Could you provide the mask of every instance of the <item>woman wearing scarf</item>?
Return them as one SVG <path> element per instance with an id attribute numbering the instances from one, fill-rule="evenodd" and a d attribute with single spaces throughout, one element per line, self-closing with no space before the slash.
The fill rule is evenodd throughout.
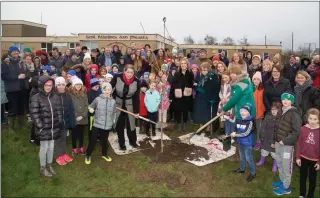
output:
<path id="1" fill-rule="evenodd" d="M 139 109 L 140 83 L 139 79 L 134 76 L 134 69 L 133 65 L 126 65 L 125 71 L 123 73 L 119 73 L 114 76 L 111 82 L 111 84 L 114 89 L 113 94 L 116 101 L 116 105 L 121 108 L 137 115 L 138 117 Z M 135 121 L 135 117 L 123 112 L 117 110 L 116 115 L 115 129 L 116 129 L 118 135 L 119 145 L 121 150 L 125 151 L 126 149 L 124 134 L 124 129 L 126 128 L 128 138 L 130 144 L 133 148 L 137 148 L 138 146 L 136 142 L 137 140 Z"/>
<path id="2" fill-rule="evenodd" d="M 193 119 L 194 123 L 202 125 L 206 123 L 211 119 L 213 115 L 217 115 L 216 114 L 219 102 L 220 83 L 218 77 L 214 72 L 210 70 L 211 65 L 207 62 L 201 63 L 201 73 L 196 76 L 194 85 L 196 92 L 193 104 Z M 210 127 L 206 130 L 209 131 Z"/>
<path id="3" fill-rule="evenodd" d="M 315 55 L 313 59 L 311 64 L 308 66 L 307 71 L 310 75 L 311 76 L 313 81 L 313 85 L 317 88 L 320 88 L 320 57 L 319 55 Z"/>
<path id="4" fill-rule="evenodd" d="M 311 108 L 315 108 L 320 109 L 320 89 L 317 88 L 312 85 L 312 81 L 310 76 L 307 72 L 303 71 L 298 71 L 296 77 L 296 86 L 294 87 L 295 97 L 295 103 L 298 108 L 299 108 L 301 116 L 305 115 L 307 111 Z M 306 122 L 306 120 L 303 121 Z"/>
<path id="5" fill-rule="evenodd" d="M 258 55 L 254 55 L 252 58 L 252 64 L 249 66 L 248 71 L 250 79 L 252 79 L 253 75 L 258 71 L 262 72 L 261 57 Z"/>

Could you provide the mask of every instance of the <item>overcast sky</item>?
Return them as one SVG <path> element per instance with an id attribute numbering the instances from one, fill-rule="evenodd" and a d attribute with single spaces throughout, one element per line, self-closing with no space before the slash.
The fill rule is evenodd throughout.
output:
<path id="1" fill-rule="evenodd" d="M 236 41 L 246 35 L 250 44 L 264 44 L 264 38 L 267 34 L 267 44 L 279 45 L 281 40 L 284 48 L 291 48 L 291 35 L 294 31 L 294 47 L 295 49 L 308 43 L 315 43 L 319 48 L 319 2 L 211 2 L 201 3 L 179 2 L 172 3 L 166 2 L 142 2 L 138 3 L 122 2 L 118 3 L 112 2 L 93 2 L 89 3 L 81 2 L 66 3 L 60 2 L 56 3 L 50 2 L 33 3 L 13 2 L 1 2 L 1 19 L 6 20 L 23 20 L 41 23 L 41 11 L 42 13 L 42 23 L 48 25 L 47 30 L 47 35 L 70 35 L 71 32 L 76 33 L 143 33 L 140 21 L 143 25 L 146 33 L 157 33 L 163 35 L 163 24 L 162 19 L 165 15 L 167 19 L 167 28 L 170 35 L 175 38 L 178 43 L 182 43 L 185 36 L 191 35 L 197 44 L 207 34 L 217 37 L 220 43 L 225 37 L 230 36 Z"/>

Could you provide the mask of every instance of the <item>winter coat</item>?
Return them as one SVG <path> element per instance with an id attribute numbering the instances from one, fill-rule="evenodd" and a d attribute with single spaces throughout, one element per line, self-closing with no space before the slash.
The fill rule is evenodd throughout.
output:
<path id="1" fill-rule="evenodd" d="M 261 144 L 261 148 L 269 152 L 275 152 L 275 149 L 271 147 L 271 143 L 272 145 L 274 142 L 274 138 L 275 128 L 280 118 L 281 114 L 281 110 L 278 110 L 278 115 L 276 116 L 274 116 L 270 113 L 272 112 L 268 112 L 262 123 L 261 128 L 260 136 Z"/>
<path id="2" fill-rule="evenodd" d="M 59 71 L 60 71 L 60 70 L 63 66 L 64 61 L 64 57 L 62 56 L 60 56 L 56 58 L 52 57 L 50 57 L 49 62 L 51 62 L 51 61 L 55 63 L 56 67 L 56 70 Z"/>
<path id="3" fill-rule="evenodd" d="M 265 107 L 263 101 L 263 94 L 264 90 L 263 89 L 259 89 L 261 90 L 255 88 L 253 84 L 252 84 L 254 92 L 254 98 L 256 109 L 256 115 L 255 119 L 262 119 L 264 116 L 265 111 Z"/>
<path id="4" fill-rule="evenodd" d="M 206 76 L 204 76 L 200 73 L 196 76 L 195 83 L 197 83 L 197 86 L 195 86 L 196 93 L 195 97 L 193 101 L 193 119 L 194 123 L 199 124 L 204 124 L 209 121 L 212 117 L 212 116 L 216 114 L 218 107 L 219 101 L 220 83 L 218 79 L 218 77 L 214 72 L 210 71 Z"/>
<path id="5" fill-rule="evenodd" d="M 88 123 L 88 99 L 86 94 L 84 94 L 84 97 L 78 97 L 72 94 L 71 95 L 71 96 L 75 111 L 75 118 L 82 116 L 82 119 L 80 121 L 76 121 L 76 125 L 87 125 Z"/>
<path id="6" fill-rule="evenodd" d="M 185 96 L 182 94 L 183 95 L 182 98 L 176 98 L 174 92 L 175 94 L 175 89 L 181 89 L 183 94 L 185 88 L 192 88 L 193 86 L 193 82 L 194 78 L 193 73 L 187 70 L 185 74 L 184 74 L 180 71 L 175 73 L 174 78 L 173 76 L 170 93 L 170 98 L 172 101 L 172 105 L 174 110 L 177 111 L 183 111 L 183 109 L 187 109 L 190 110 L 192 105 L 192 95 L 190 96 Z"/>
<path id="7" fill-rule="evenodd" d="M 147 117 L 146 116 L 148 115 L 148 111 L 145 105 L 145 102 L 144 102 L 146 94 L 144 93 L 140 93 L 139 108 L 140 108 L 139 111 L 139 115 Z"/>
<path id="8" fill-rule="evenodd" d="M 262 82 L 264 86 L 265 84 L 272 76 L 272 72 L 271 71 L 269 72 L 264 72 L 263 70 L 262 75 Z"/>
<path id="9" fill-rule="evenodd" d="M 254 142 L 253 127 L 253 118 L 254 117 L 250 116 L 245 119 L 237 119 L 236 122 L 236 142 L 241 145 L 244 146 L 253 146 Z"/>
<path id="10" fill-rule="evenodd" d="M 146 108 L 147 108 L 148 112 L 153 113 L 158 111 L 158 108 L 161 100 L 159 92 L 156 90 L 155 89 L 152 93 L 149 89 L 147 92 L 146 90 L 146 95 L 144 100 Z"/>
<path id="11" fill-rule="evenodd" d="M 298 141 L 296 145 L 296 159 L 300 159 L 302 157 L 309 160 L 314 161 L 320 164 L 320 138 L 319 127 L 317 128 L 311 129 L 309 125 L 306 125 L 301 127 Z"/>
<path id="12" fill-rule="evenodd" d="M 98 72 L 99 70 L 97 65 L 91 65 L 90 67 L 89 65 L 88 72 L 85 76 L 85 84 L 87 92 L 89 92 L 89 91 L 91 88 L 90 84 L 90 80 L 94 78 L 98 79 L 99 75 Z M 90 72 L 91 68 L 95 68 L 97 72 L 95 75 L 92 75 Z"/>
<path id="13" fill-rule="evenodd" d="M 82 64 L 77 64 L 73 66 L 69 69 L 71 69 L 76 71 L 76 76 L 80 79 L 81 79 L 83 83 L 86 83 L 85 79 L 86 71 L 85 66 Z M 76 70 L 78 67 L 80 70 L 79 72 L 77 71 Z"/>
<path id="14" fill-rule="evenodd" d="M 62 106 L 63 114 L 63 128 L 66 129 L 71 129 L 75 127 L 76 123 L 75 111 L 74 108 L 71 96 L 67 93 L 57 93 L 57 94 L 60 98 Z"/>
<path id="15" fill-rule="evenodd" d="M 87 93 L 88 101 L 89 106 L 94 100 L 96 98 L 102 93 L 100 89 L 99 89 L 96 91 L 93 90 L 93 89 L 89 89 L 91 90 Z"/>
<path id="16" fill-rule="evenodd" d="M 100 56 L 99 56 L 98 60 L 98 64 L 99 68 L 102 66 L 106 66 L 105 64 L 106 58 L 106 54 L 104 53 Z M 111 63 L 111 65 L 110 66 L 115 63 L 117 63 L 116 57 L 115 57 L 113 53 L 110 53 Z"/>
<path id="17" fill-rule="evenodd" d="M 169 107 L 169 101 L 171 85 L 167 82 L 165 83 L 167 84 L 159 83 L 157 87 L 158 88 L 156 88 L 159 93 L 161 97 L 161 101 L 159 105 L 159 109 L 162 109 L 167 110 Z"/>
<path id="18" fill-rule="evenodd" d="M 102 93 L 101 95 L 94 99 L 94 100 L 90 105 L 91 108 L 95 109 L 94 113 L 94 117 L 93 126 L 100 129 L 106 130 L 110 130 L 113 126 L 115 118 L 116 112 L 116 103 L 114 99 L 112 98 L 106 98 Z"/>
<path id="19" fill-rule="evenodd" d="M 130 55 L 126 54 L 128 55 L 125 55 L 124 60 L 124 65 L 131 64 L 133 64 L 133 62 Z M 100 65 L 99 66 L 100 68 Z"/>
<path id="20" fill-rule="evenodd" d="M 289 80 L 290 82 L 291 88 L 293 89 L 296 84 L 295 80 L 297 72 L 298 71 L 300 70 L 300 66 L 297 64 L 292 65 L 292 66 L 289 64 L 285 64 L 282 73 L 283 71 L 283 77 Z"/>
<path id="21" fill-rule="evenodd" d="M 290 109 L 282 114 L 276 126 L 275 131 L 274 140 L 277 142 L 283 141 L 284 145 L 288 145 L 293 146 L 297 140 L 298 139 L 300 127 L 302 126 L 302 121 L 297 109 L 295 107 L 291 107 Z"/>
<path id="22" fill-rule="evenodd" d="M 250 79 L 252 79 L 253 75 L 258 71 L 262 72 L 262 66 L 263 65 L 259 64 L 256 66 L 255 66 L 252 64 L 251 64 L 248 69 L 248 71 Z"/>
<path id="23" fill-rule="evenodd" d="M 121 51 L 119 49 L 117 52 L 113 51 L 112 54 L 114 55 L 116 62 L 115 63 L 119 65 L 120 63 L 120 59 L 123 55 Z"/>
<path id="24" fill-rule="evenodd" d="M 219 57 L 220 61 L 222 61 L 228 68 L 229 64 L 229 59 L 225 56 L 223 59 L 220 54 Z"/>
<path id="25" fill-rule="evenodd" d="M 263 100 L 265 107 L 265 109 L 267 112 L 271 110 L 271 106 L 273 102 L 281 102 L 281 96 L 284 92 L 288 92 L 292 91 L 289 80 L 281 76 L 277 84 L 274 84 L 273 79 L 271 78 L 265 83 L 264 87 Z"/>
<path id="26" fill-rule="evenodd" d="M 219 104 L 217 113 L 221 114 L 222 112 L 222 107 L 230 100 L 231 94 L 231 85 L 229 84 L 222 84 L 221 87 L 219 94 L 220 101 Z M 221 121 L 228 120 L 232 122 L 235 122 L 235 112 L 234 108 L 232 108 L 226 112 L 225 113 L 224 115 L 220 117 Z M 224 104 L 222 100 L 222 99 L 226 99 L 226 101 Z"/>
<path id="27" fill-rule="evenodd" d="M 3 104 L 8 103 L 8 99 L 7 99 L 4 83 L 2 79 L 1 81 L 1 104 Z"/>
<path id="28" fill-rule="evenodd" d="M 53 88 L 54 86 L 54 81 L 49 76 L 44 76 L 39 79 L 39 93 L 32 96 L 31 101 L 29 106 L 31 118 L 35 126 L 35 133 L 37 138 L 41 141 L 51 140 L 55 140 L 59 138 L 63 125 L 63 114 L 61 102 L 60 98 L 52 90 L 49 94 L 44 91 L 44 84 L 49 80 L 53 81 Z"/>
<path id="29" fill-rule="evenodd" d="M 25 79 L 18 79 L 18 76 L 21 74 L 26 74 L 26 72 L 22 66 L 21 68 L 20 59 L 21 58 L 16 59 L 10 58 L 10 62 L 9 64 L 3 63 L 1 66 L 1 79 L 4 81 L 5 89 L 6 92 L 12 92 L 19 91 L 23 90 L 28 89 L 28 78 L 27 75 Z"/>
<path id="30" fill-rule="evenodd" d="M 64 67 L 64 69 L 68 71 L 68 70 L 72 69 L 72 67 L 76 65 L 81 64 L 80 60 L 78 59 L 76 59 L 73 63 L 72 59 L 69 59 L 63 67 Z"/>
<path id="31" fill-rule="evenodd" d="M 309 64 L 308 71 L 309 73 L 312 78 L 313 82 L 313 84 L 316 88 L 320 88 L 320 63 L 318 66 L 315 64 L 311 64 L 310 66 Z"/>
<path id="32" fill-rule="evenodd" d="M 39 86 L 38 82 L 39 80 L 39 76 L 36 76 L 32 78 L 30 84 L 30 85 L 32 88 L 30 92 L 29 98 L 30 98 L 34 95 L 38 93 L 39 93 Z M 31 102 L 30 100 L 29 102 Z"/>
<path id="33" fill-rule="evenodd" d="M 252 87 L 248 74 L 239 74 L 241 75 L 237 75 L 237 79 L 233 82 L 231 84 L 231 97 L 227 104 L 222 107 L 223 111 L 225 112 L 231 109 L 231 108 L 235 108 L 236 119 L 241 119 L 240 112 L 240 108 L 246 104 L 250 104 L 252 108 L 251 112 L 251 116 L 254 117 L 256 116 L 256 109 L 253 95 L 253 91 Z"/>
<path id="34" fill-rule="evenodd" d="M 111 82 L 112 87 L 114 88 L 113 95 L 116 101 L 116 105 L 127 110 L 136 114 L 139 113 L 139 104 L 140 86 L 140 82 L 138 78 L 134 77 L 134 81 L 129 85 L 125 84 L 122 73 L 119 73 L 114 76 Z M 127 116 L 129 117 L 130 127 L 131 131 L 135 130 L 135 117 L 131 116 Z M 119 117 L 121 113 L 122 112 L 118 111 L 116 113 L 116 124 L 117 122 Z"/>

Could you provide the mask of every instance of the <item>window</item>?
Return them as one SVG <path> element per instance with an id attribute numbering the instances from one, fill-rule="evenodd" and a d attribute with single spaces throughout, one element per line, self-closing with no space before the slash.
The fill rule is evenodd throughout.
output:
<path id="1" fill-rule="evenodd" d="M 52 43 L 41 43 L 41 50 L 47 52 L 53 51 L 52 50 Z"/>
<path id="2" fill-rule="evenodd" d="M 262 60 L 264 60 L 266 56 L 269 56 L 268 53 L 265 52 L 263 55 Z"/>
<path id="3" fill-rule="evenodd" d="M 98 41 L 83 41 L 82 44 L 82 46 L 86 46 L 88 48 L 88 52 L 90 52 L 92 48 L 93 49 L 98 48 Z"/>
<path id="4" fill-rule="evenodd" d="M 225 57 L 228 57 L 228 50 L 222 49 L 218 49 L 218 54 L 220 55 L 223 50 L 225 53 Z"/>
<path id="5" fill-rule="evenodd" d="M 69 43 L 69 49 L 75 49 L 76 45 L 76 43 Z"/>

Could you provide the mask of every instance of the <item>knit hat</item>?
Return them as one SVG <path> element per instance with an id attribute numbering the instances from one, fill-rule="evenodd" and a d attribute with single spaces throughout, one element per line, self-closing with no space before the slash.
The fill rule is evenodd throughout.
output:
<path id="1" fill-rule="evenodd" d="M 90 84 L 91 88 L 97 85 L 99 85 L 99 80 L 95 78 L 94 78 L 90 80 Z"/>
<path id="2" fill-rule="evenodd" d="M 108 89 L 112 90 L 112 87 L 110 83 L 105 82 L 101 84 L 103 85 L 101 87 L 103 91 L 105 88 L 110 88 Z"/>
<path id="3" fill-rule="evenodd" d="M 145 87 L 148 89 L 148 85 L 146 81 L 144 79 L 142 82 L 141 80 L 140 88 Z"/>
<path id="4" fill-rule="evenodd" d="M 293 104 L 295 100 L 295 99 L 294 95 L 290 93 L 283 93 L 281 96 L 281 101 L 285 99 L 287 99 L 291 101 Z"/>
<path id="5" fill-rule="evenodd" d="M 165 61 L 166 63 L 170 63 L 168 62 L 172 63 L 172 59 L 171 58 L 167 58 Z"/>
<path id="6" fill-rule="evenodd" d="M 199 68 L 197 64 L 192 64 L 191 69 L 191 70 L 195 68 L 198 70 L 199 70 Z"/>
<path id="7" fill-rule="evenodd" d="M 220 61 L 219 56 L 217 55 L 215 55 L 212 60 L 213 61 Z"/>
<path id="8" fill-rule="evenodd" d="M 76 75 L 76 71 L 74 70 L 70 70 L 66 73 L 72 76 L 75 76 Z"/>
<path id="9" fill-rule="evenodd" d="M 83 59 L 83 60 L 87 58 L 91 59 L 91 57 L 90 53 L 85 53 L 85 55 Z"/>
<path id="10" fill-rule="evenodd" d="M 115 67 L 119 69 L 119 67 L 116 63 L 112 64 L 111 69 L 111 70 Z"/>
<path id="11" fill-rule="evenodd" d="M 107 73 L 106 76 L 106 78 L 113 78 L 113 75 L 109 73 Z"/>
<path id="12" fill-rule="evenodd" d="M 260 71 L 258 71 L 253 75 L 252 80 L 252 82 L 254 78 L 255 80 L 255 78 L 260 80 L 261 83 L 262 81 L 262 75 Z"/>
<path id="13" fill-rule="evenodd" d="M 170 71 L 175 70 L 177 70 L 177 67 L 174 65 L 170 67 Z"/>
<path id="14" fill-rule="evenodd" d="M 25 52 L 32 53 L 31 49 L 29 47 L 25 47 L 23 50 L 23 52 Z"/>
<path id="15" fill-rule="evenodd" d="M 254 59 L 256 56 L 259 60 L 260 62 L 261 60 L 261 56 L 257 55 L 255 55 L 251 58 Z M 266 59 L 265 57 L 264 61 Z"/>
<path id="16" fill-rule="evenodd" d="M 11 46 L 8 50 L 8 54 L 10 55 L 13 51 L 18 51 L 20 54 L 20 52 L 19 48 L 15 46 Z"/>
<path id="17" fill-rule="evenodd" d="M 37 55 L 35 56 L 39 56 L 43 55 L 43 51 L 41 50 L 37 50 L 35 54 Z"/>
<path id="18" fill-rule="evenodd" d="M 73 88 L 76 84 L 80 84 L 83 85 L 83 84 L 82 80 L 78 78 L 75 78 L 72 80 L 72 84 Z"/>
<path id="19" fill-rule="evenodd" d="M 46 71 L 45 70 L 49 73 L 51 72 L 51 67 L 48 65 L 42 67 L 42 71 Z"/>
<path id="20" fill-rule="evenodd" d="M 239 109 L 244 109 L 248 111 L 251 116 L 251 111 L 252 109 L 251 104 L 248 103 L 244 105 Z"/>
<path id="21" fill-rule="evenodd" d="M 162 64 L 161 68 L 164 68 L 167 72 L 168 68 L 168 65 L 166 64 Z"/>
<path id="22" fill-rule="evenodd" d="M 64 78 L 60 76 L 61 77 L 57 77 L 55 80 L 55 86 L 59 85 L 60 84 L 66 85 L 66 82 Z"/>

